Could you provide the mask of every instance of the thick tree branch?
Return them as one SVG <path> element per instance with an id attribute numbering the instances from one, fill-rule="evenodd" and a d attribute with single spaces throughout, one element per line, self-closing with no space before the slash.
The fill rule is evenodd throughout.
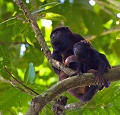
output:
<path id="1" fill-rule="evenodd" d="M 94 78 L 95 76 L 91 73 L 86 73 L 82 75 L 78 77 L 78 76 L 71 77 L 64 80 L 60 81 L 56 84 L 40 95 L 39 95 L 34 98 L 33 99 L 30 107 L 27 113 L 25 114 L 28 115 L 38 115 L 39 111 L 40 113 L 43 107 L 57 96 L 62 93 L 68 90 L 69 89 L 74 88 L 80 86 L 82 87 L 88 85 L 88 86 L 91 85 L 95 85 L 94 82 Z M 107 81 L 111 81 L 109 82 L 120 80 L 120 68 L 114 68 L 110 70 L 109 69 L 108 73 L 105 73 L 104 76 L 107 80 Z"/>
<path id="2" fill-rule="evenodd" d="M 19 7 L 23 12 L 27 19 L 30 23 L 33 30 L 40 45 L 41 46 L 45 56 L 46 56 L 49 61 L 50 63 L 52 58 L 51 57 L 51 53 L 45 41 L 39 28 L 37 24 L 35 19 L 33 17 L 26 5 L 20 0 L 13 0 Z"/>

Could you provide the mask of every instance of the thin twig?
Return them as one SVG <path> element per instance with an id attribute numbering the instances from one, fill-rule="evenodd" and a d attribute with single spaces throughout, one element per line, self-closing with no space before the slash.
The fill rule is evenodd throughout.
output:
<path id="1" fill-rule="evenodd" d="M 107 13 L 116 17 L 117 18 L 118 18 L 116 14 L 105 7 L 100 4 L 99 5 L 101 8 L 102 9 Z"/>
<path id="2" fill-rule="evenodd" d="M 5 71 L 16 81 L 20 84 L 25 88 L 37 95 L 40 95 L 38 93 L 33 90 L 22 83 L 22 82 L 18 80 L 8 71 L 6 67 L 4 67 Z"/>
<path id="3" fill-rule="evenodd" d="M 16 15 L 16 16 L 6 20 L 0 23 L 0 25 L 5 23 L 11 20 L 18 19 L 24 22 L 28 22 L 27 21 L 19 16 L 23 15 L 24 14 L 20 14 Z"/>
<path id="4" fill-rule="evenodd" d="M 95 0 L 95 2 L 99 4 L 107 7 L 115 10 L 119 12 L 120 10 L 120 8 L 111 4 L 108 4 L 108 3 L 104 1 L 104 2 L 99 0 Z"/>
<path id="5" fill-rule="evenodd" d="M 11 42 L 8 42 L 0 41 L 0 44 L 6 45 L 7 44 L 16 44 L 14 45 L 19 44 L 29 44 L 26 42 L 13 42 L 15 41 Z"/>
<path id="6" fill-rule="evenodd" d="M 16 83 L 15 83 L 11 80 L 8 81 L 11 83 L 12 87 L 13 86 L 19 90 L 25 93 L 30 95 L 31 96 L 36 96 L 36 94 L 30 92 L 26 90 L 25 90 L 22 88 L 16 85 Z"/>
<path id="7" fill-rule="evenodd" d="M 115 6 L 120 7 L 120 2 L 119 1 L 111 0 L 105 0 L 108 2 L 114 5 Z"/>
<path id="8" fill-rule="evenodd" d="M 65 110 L 71 111 L 71 110 L 80 108 L 84 106 L 87 102 L 77 102 L 79 103 L 74 103 L 68 104 L 65 106 Z"/>
<path id="9" fill-rule="evenodd" d="M 118 26 L 118 27 L 107 30 L 100 34 L 100 36 L 101 36 L 113 33 L 118 32 L 120 31 L 120 26 Z M 85 39 L 87 39 L 89 41 L 94 39 L 95 38 L 97 37 L 94 35 L 92 36 L 86 36 Z"/>

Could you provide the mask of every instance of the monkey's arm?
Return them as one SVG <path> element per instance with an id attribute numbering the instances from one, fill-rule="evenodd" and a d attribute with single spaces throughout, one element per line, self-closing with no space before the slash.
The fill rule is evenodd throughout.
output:
<path id="1" fill-rule="evenodd" d="M 51 55 L 52 55 L 52 58 L 60 62 L 62 62 L 62 57 L 58 51 L 53 51 Z M 53 66 L 52 66 L 55 72 L 55 73 L 59 75 L 60 71 L 60 70 L 56 68 Z"/>
<path id="2" fill-rule="evenodd" d="M 109 87 L 109 82 L 107 82 L 105 78 L 104 79 L 103 75 L 105 72 L 106 68 L 106 64 L 104 60 L 100 57 L 98 52 L 95 50 L 94 51 L 93 57 L 97 60 L 95 61 L 98 62 L 98 69 L 97 76 L 95 78 L 95 82 L 98 86 L 102 87 L 104 84 L 105 87 Z"/>
<path id="3" fill-rule="evenodd" d="M 72 55 L 68 57 L 65 61 L 65 65 L 70 66 L 68 65 L 72 62 L 78 62 L 79 64 L 79 61 L 76 56 Z"/>
<path id="4" fill-rule="evenodd" d="M 103 59 L 101 60 L 105 61 L 106 65 L 107 68 L 111 69 L 111 67 L 105 55 L 100 53 L 99 52 L 99 56 Z"/>

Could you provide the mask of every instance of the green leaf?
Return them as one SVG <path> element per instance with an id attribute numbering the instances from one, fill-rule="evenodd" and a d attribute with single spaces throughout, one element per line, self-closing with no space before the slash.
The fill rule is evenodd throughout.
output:
<path id="1" fill-rule="evenodd" d="M 109 114 L 104 107 L 97 107 L 98 112 L 99 110 L 100 115 L 109 115 Z"/>
<path id="2" fill-rule="evenodd" d="M 23 101 L 24 101 L 25 104 L 25 102 L 28 103 L 25 101 L 28 101 L 28 95 L 27 95 L 23 93 L 19 90 L 13 87 L 9 89 L 8 89 L 5 93 L 0 99 L 0 110 L 5 110 L 9 109 L 13 106 L 18 106 L 18 108 Z M 27 96 L 27 100 L 26 98 Z"/>
<path id="3" fill-rule="evenodd" d="M 16 17 L 12 17 L 7 21 L 6 22 L 7 27 L 12 25 L 16 25 L 15 24 Z M 14 18 L 14 19 L 13 20 L 13 18 Z"/>
<path id="4" fill-rule="evenodd" d="M 27 85 L 28 83 L 33 84 L 35 79 L 35 71 L 33 63 L 29 63 L 29 65 L 25 73 L 24 80 L 24 81 Z"/>
<path id="5" fill-rule="evenodd" d="M 60 4 L 61 3 L 56 2 L 52 2 L 47 4 L 42 5 L 38 8 L 39 9 L 33 12 L 31 13 L 33 14 L 37 14 L 35 13 L 41 12 L 45 10 L 49 9 L 56 6 Z"/>
<path id="6" fill-rule="evenodd" d="M 25 32 L 25 36 L 26 40 L 30 45 L 34 45 L 35 35 L 33 32 Z"/>
<path id="7" fill-rule="evenodd" d="M 26 26 L 26 24 L 22 23 L 23 22 L 19 20 L 19 22 L 18 20 L 13 28 L 13 34 L 17 36 L 19 33 L 20 35 L 22 31 L 23 32 L 25 30 Z"/>
<path id="8" fill-rule="evenodd" d="M 59 14 L 53 13 L 46 13 L 45 17 L 43 18 L 56 21 L 66 21 L 65 17 Z"/>
<path id="9" fill-rule="evenodd" d="M 119 115 L 120 114 L 120 110 L 114 106 L 110 108 L 114 111 L 115 115 Z"/>
<path id="10" fill-rule="evenodd" d="M 89 10 L 93 10 L 92 6 L 89 4 L 89 0 L 75 0 L 74 3 L 76 5 L 77 5 L 82 9 Z"/>
<path id="11" fill-rule="evenodd" d="M 93 12 L 89 10 L 90 11 L 86 10 L 83 10 L 85 11 L 81 12 L 83 17 L 84 22 L 86 26 L 91 34 L 99 35 L 103 30 L 102 20 L 101 19 L 98 15 Z"/>
<path id="12" fill-rule="evenodd" d="M 11 72 L 12 64 L 11 63 L 11 59 L 8 53 L 4 48 L 4 47 L 0 45 L 0 75 L 6 79 L 9 79 L 10 77 L 10 76 L 5 69 L 5 68 L 10 72 Z"/>
<path id="13" fill-rule="evenodd" d="M 10 89 L 6 91 L 6 92 L 0 99 L 0 110 L 5 110 L 13 106 L 14 104 L 15 106 L 16 101 L 20 99 L 18 98 L 19 96 L 20 91 L 14 88 L 10 88 Z"/>
<path id="14" fill-rule="evenodd" d="M 120 57 L 120 49 L 119 51 L 120 40 L 117 40 L 111 44 L 110 47 L 118 57 L 119 60 Z"/>

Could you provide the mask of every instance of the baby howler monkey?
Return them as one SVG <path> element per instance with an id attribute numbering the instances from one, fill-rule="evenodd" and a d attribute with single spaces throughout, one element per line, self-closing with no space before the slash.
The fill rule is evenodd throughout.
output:
<path id="1" fill-rule="evenodd" d="M 74 54 L 75 55 L 70 56 L 66 59 L 65 64 L 67 65 L 71 62 L 78 62 L 87 66 L 87 70 L 92 69 L 93 69 L 97 70 L 97 74 L 95 78 L 95 84 L 98 85 L 99 89 L 100 88 L 104 87 L 102 86 L 109 87 L 109 82 L 107 82 L 105 78 L 103 76 L 104 73 L 108 71 L 107 70 L 111 68 L 109 63 L 105 55 L 101 53 L 100 53 L 91 46 L 90 43 L 84 40 L 81 41 L 75 44 L 73 48 Z"/>

